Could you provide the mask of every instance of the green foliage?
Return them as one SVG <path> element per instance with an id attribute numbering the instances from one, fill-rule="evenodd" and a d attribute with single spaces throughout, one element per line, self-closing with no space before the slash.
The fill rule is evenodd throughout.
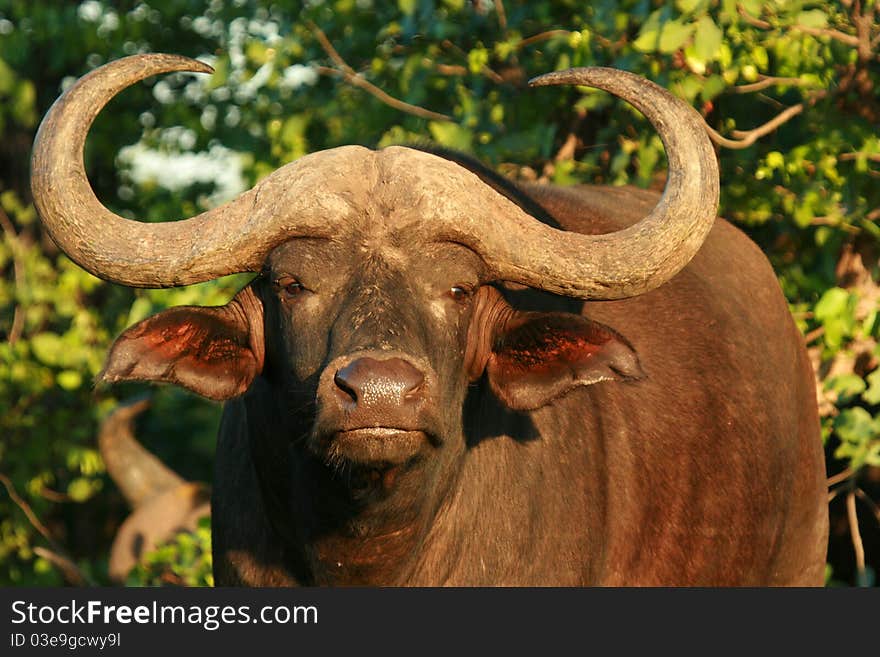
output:
<path id="1" fill-rule="evenodd" d="M 878 462 L 880 383 L 877 366 L 877 220 L 880 215 L 877 61 L 873 51 L 854 47 L 857 3 L 708 0 L 594 2 L 506 0 L 503 19 L 493 2 L 452 0 L 315 0 L 287 5 L 249 0 L 200 3 L 184 0 L 64 3 L 0 0 L 0 206 L 4 220 L 0 257 L 0 335 L 0 469 L 80 566 L 100 579 L 110 540 L 125 511 L 95 449 L 98 422 L 123 399 L 147 387 L 92 388 L 110 342 L 125 326 L 173 304 L 223 304 L 246 279 L 239 276 L 178 290 L 132 291 L 101 282 L 67 261 L 41 232 L 29 199 L 26 164 L 38 120 L 69 81 L 102 63 L 134 52 L 161 51 L 201 57 L 215 66 L 213 76 L 177 74 L 147 81 L 123 93 L 96 120 L 87 146 L 86 164 L 96 193 L 112 210 L 151 222 L 191 215 L 233 196 L 279 166 L 312 151 L 352 143 L 372 145 L 430 141 L 466 151 L 513 177 L 572 184 L 584 182 L 662 186 L 665 162 L 662 145 L 637 112 L 603 93 L 581 88 L 527 89 L 525 80 L 545 72 L 571 66 L 610 65 L 643 74 L 693 104 L 730 146 L 719 150 L 722 178 L 721 214 L 747 230 L 769 256 L 816 363 L 831 472 L 853 468 L 853 483 Z M 139 431 L 140 437 L 186 477 L 207 480 L 219 408 L 175 389 L 162 388 Z M 11 499 L 0 494 L 0 584 L 59 584 L 58 572 L 33 552 L 46 543 Z M 207 583 L 204 526 L 194 538 L 179 538 L 131 576 L 139 584 L 167 583 L 169 572 L 182 583 Z M 451 117 L 451 121 L 427 118 L 398 108 L 329 70 L 341 66 L 324 48 L 312 25 L 318 25 L 344 61 L 369 84 L 402 102 Z M 873 22 L 867 29 L 874 42 L 880 30 Z M 834 565 L 835 578 L 850 567 Z M 758 135 L 750 132 L 777 120 Z"/>
<path id="2" fill-rule="evenodd" d="M 195 531 L 178 533 L 172 540 L 148 554 L 144 562 L 132 569 L 125 583 L 130 586 L 156 586 L 169 585 L 192 586 L 213 586 L 210 518 L 203 518 Z"/>

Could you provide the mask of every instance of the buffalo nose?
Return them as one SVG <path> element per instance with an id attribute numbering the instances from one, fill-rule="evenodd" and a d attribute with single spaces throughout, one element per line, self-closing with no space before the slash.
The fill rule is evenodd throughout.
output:
<path id="1" fill-rule="evenodd" d="M 338 389 L 349 401 L 366 408 L 384 406 L 402 406 L 415 401 L 424 382 L 424 374 L 409 362 L 400 358 L 394 358 L 379 360 L 367 357 L 360 357 L 335 372 L 334 381 Z"/>

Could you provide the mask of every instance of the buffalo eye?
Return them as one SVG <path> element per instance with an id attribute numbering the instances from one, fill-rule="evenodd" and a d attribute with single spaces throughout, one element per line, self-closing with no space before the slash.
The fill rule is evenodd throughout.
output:
<path id="1" fill-rule="evenodd" d="M 467 300 L 472 295 L 472 290 L 469 286 L 463 285 L 453 285 L 449 290 L 449 296 L 455 301 L 461 303 Z"/>
<path id="2" fill-rule="evenodd" d="M 274 284 L 276 289 L 281 295 L 284 298 L 289 299 L 298 296 L 307 289 L 298 280 L 288 277 L 276 280 Z"/>

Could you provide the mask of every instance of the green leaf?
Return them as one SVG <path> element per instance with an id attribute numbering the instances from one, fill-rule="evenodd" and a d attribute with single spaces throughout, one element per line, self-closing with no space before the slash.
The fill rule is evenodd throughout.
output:
<path id="1" fill-rule="evenodd" d="M 636 39 L 633 43 L 633 48 L 638 51 L 647 53 L 656 51 L 659 45 L 659 39 L 661 27 L 661 9 L 653 12 L 642 26 Z"/>
<path id="2" fill-rule="evenodd" d="M 709 2 L 708 0 L 677 0 L 675 4 L 680 11 L 685 14 L 691 14 L 698 10 L 703 10 L 708 6 Z"/>
<path id="3" fill-rule="evenodd" d="M 876 405 L 880 404 L 880 367 L 867 375 L 866 379 L 868 386 L 862 395 L 862 399 L 869 404 Z"/>
<path id="4" fill-rule="evenodd" d="M 769 66 L 769 57 L 766 49 L 760 46 L 753 47 L 750 53 L 752 61 L 759 70 L 766 71 Z"/>
<path id="5" fill-rule="evenodd" d="M 721 75 L 711 75 L 705 82 L 701 90 L 701 95 L 704 101 L 711 100 L 720 94 L 728 86 Z"/>
<path id="6" fill-rule="evenodd" d="M 36 358 L 47 365 L 57 365 L 62 357 L 63 351 L 63 344 L 61 338 L 57 334 L 47 332 L 35 335 L 31 340 L 31 347 Z"/>
<path id="7" fill-rule="evenodd" d="M 765 161 L 768 167 L 772 169 L 780 169 L 784 166 L 785 162 L 783 154 L 778 151 L 772 151 L 767 154 Z"/>
<path id="8" fill-rule="evenodd" d="M 874 441 L 868 448 L 865 457 L 865 464 L 876 467 L 880 466 L 880 441 Z"/>
<path id="9" fill-rule="evenodd" d="M 472 150 L 473 135 L 472 131 L 458 124 L 450 122 L 430 122 L 428 126 L 433 139 L 440 144 L 457 150 L 468 151 Z"/>
<path id="10" fill-rule="evenodd" d="M 822 296 L 814 308 L 814 314 L 816 318 L 821 321 L 842 315 L 848 309 L 850 293 L 843 289 L 838 287 L 834 287 L 827 290 Z"/>
<path id="11" fill-rule="evenodd" d="M 695 31 L 695 24 L 685 24 L 676 20 L 665 24 L 662 29 L 658 45 L 660 52 L 667 53 L 671 53 L 676 51 L 682 47 Z"/>
<path id="12" fill-rule="evenodd" d="M 14 72 L 2 58 L 0 58 L 0 95 L 6 95 L 11 93 L 15 86 L 16 81 Z"/>
<path id="13" fill-rule="evenodd" d="M 834 422 L 834 429 L 842 441 L 857 445 L 862 444 L 871 439 L 877 434 L 877 428 L 874 420 L 866 409 L 859 407 L 843 409 Z"/>
<path id="14" fill-rule="evenodd" d="M 843 374 L 827 379 L 824 385 L 824 389 L 837 393 L 839 404 L 845 404 L 864 392 L 866 388 L 865 380 L 855 374 Z"/>
<path id="15" fill-rule="evenodd" d="M 746 11 L 748 13 L 754 17 L 760 17 L 764 7 L 765 3 L 761 0 L 743 0 L 738 4 L 741 4 Z"/>
<path id="16" fill-rule="evenodd" d="M 417 6 L 418 2 L 417 0 L 398 0 L 398 6 L 402 13 L 408 16 L 412 15 L 414 13 Z"/>
<path id="17" fill-rule="evenodd" d="M 864 336 L 873 336 L 878 327 L 878 319 L 880 319 L 880 314 L 877 309 L 872 309 L 862 323 L 862 332 Z"/>
<path id="18" fill-rule="evenodd" d="M 59 386 L 67 390 L 75 390 L 82 386 L 82 376 L 78 371 L 72 370 L 64 370 L 56 376 L 56 380 Z"/>
<path id="19" fill-rule="evenodd" d="M 697 56 L 704 62 L 714 60 L 720 49 L 723 33 L 709 16 L 704 16 L 697 22 L 694 45 Z"/>
<path id="20" fill-rule="evenodd" d="M 93 496 L 99 489 L 100 482 L 83 477 L 78 477 L 69 484 L 67 489 L 67 493 L 75 502 L 84 502 Z"/>
<path id="21" fill-rule="evenodd" d="M 874 461 L 880 459 L 880 453 L 878 449 L 880 442 L 876 439 L 880 433 L 880 422 L 873 418 L 864 408 L 856 407 L 843 410 L 834 422 L 834 430 L 841 442 L 834 454 L 835 458 L 848 459 L 850 463 L 850 467 L 856 470 L 866 464 L 869 460 Z"/>
<path id="22" fill-rule="evenodd" d="M 474 74 L 479 74 L 488 63 L 490 58 L 488 49 L 482 48 L 473 48 L 468 54 L 467 58 L 469 71 Z"/>
<path id="23" fill-rule="evenodd" d="M 796 23 L 805 27 L 816 28 L 826 28 L 828 20 L 827 16 L 823 11 L 816 9 L 813 10 L 803 11 L 798 14 L 796 19 Z"/>

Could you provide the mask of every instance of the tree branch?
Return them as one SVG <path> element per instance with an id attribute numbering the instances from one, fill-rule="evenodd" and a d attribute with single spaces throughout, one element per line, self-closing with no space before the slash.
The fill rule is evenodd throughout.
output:
<path id="1" fill-rule="evenodd" d="M 450 76 L 467 76 L 468 70 L 466 67 L 458 65 L 450 65 L 438 63 L 434 63 L 434 68 L 439 74 Z"/>
<path id="2" fill-rule="evenodd" d="M 860 44 L 859 37 L 845 33 L 835 29 L 825 28 L 815 28 L 796 24 L 791 26 L 791 29 L 797 30 L 806 34 L 819 37 L 824 36 L 831 38 L 847 45 L 858 48 Z"/>
<path id="3" fill-rule="evenodd" d="M 755 27 L 762 29 L 769 29 L 773 26 L 770 23 L 757 18 L 750 15 L 742 5 L 738 3 L 737 8 L 738 12 L 745 22 Z"/>
<path id="4" fill-rule="evenodd" d="M 840 161 L 848 161 L 855 160 L 861 157 L 874 162 L 880 162 L 880 153 L 870 153 L 860 151 L 856 152 L 850 152 L 842 153 L 837 156 Z"/>
<path id="5" fill-rule="evenodd" d="M 489 67 L 484 65 L 480 72 L 491 80 L 496 83 L 501 83 L 505 82 L 505 78 Z M 465 58 L 467 57 L 467 53 L 448 39 L 444 39 L 441 44 L 444 48 L 455 51 L 457 55 Z M 457 72 L 452 74 L 458 74 L 457 71 L 460 67 L 464 70 L 464 74 L 466 74 L 468 70 L 467 68 L 455 66 L 449 66 L 448 68 Z M 445 65 L 437 65 L 441 67 Z"/>
<path id="6" fill-rule="evenodd" d="M 864 502 L 870 509 L 877 519 L 878 523 L 880 523 L 880 508 L 860 487 L 855 489 L 856 496 Z"/>
<path id="7" fill-rule="evenodd" d="M 500 29 L 504 34 L 507 30 L 507 26 L 508 28 L 506 13 L 503 2 L 502 0 L 494 0 L 494 4 L 499 23 Z"/>
<path id="8" fill-rule="evenodd" d="M 858 523 L 855 501 L 855 492 L 851 490 L 847 495 L 846 500 L 847 515 L 851 538 L 855 555 L 857 574 L 857 583 L 864 586 L 865 576 L 865 556 L 864 547 Z"/>
<path id="9" fill-rule="evenodd" d="M 820 337 L 825 333 L 825 326 L 820 326 L 807 333 L 804 337 L 805 344 L 809 345 Z M 832 477 L 828 479 L 828 486 L 830 487 L 836 483 L 840 483 L 837 481 L 832 481 L 836 477 Z"/>
<path id="10" fill-rule="evenodd" d="M 92 583 L 87 580 L 82 572 L 69 557 L 40 546 L 35 546 L 33 549 L 34 553 L 52 563 L 62 574 L 66 582 L 74 586 L 85 586 Z"/>
<path id="11" fill-rule="evenodd" d="M 781 85 L 801 86 L 805 83 L 799 78 L 783 77 L 761 76 L 760 80 L 754 83 L 736 86 L 732 87 L 731 92 L 741 94 L 759 91 L 772 86 Z"/>
<path id="12" fill-rule="evenodd" d="M 707 124 L 706 127 L 710 137 L 717 145 L 732 149 L 743 149 L 752 145 L 760 138 L 774 131 L 780 126 L 802 112 L 805 107 L 804 103 L 800 103 L 787 109 L 763 125 L 748 131 L 740 131 L 736 130 L 732 132 L 733 139 L 726 138 Z"/>
<path id="13" fill-rule="evenodd" d="M 33 548 L 36 554 L 45 558 L 59 568 L 63 576 L 68 583 L 75 586 L 95 585 L 74 563 L 63 548 L 55 541 L 46 526 L 41 522 L 27 502 L 19 496 L 8 476 L 0 472 L 0 481 L 4 486 L 10 498 L 25 515 L 30 523 L 43 537 L 49 544 L 51 550 L 39 547 Z"/>
<path id="14" fill-rule="evenodd" d="M 841 483 L 849 479 L 855 474 L 852 468 L 848 467 L 840 472 L 832 476 L 827 479 L 827 487 L 830 488 L 837 484 Z"/>
<path id="15" fill-rule="evenodd" d="M 568 36 L 572 33 L 568 30 L 560 29 L 556 29 L 543 32 L 521 40 L 514 46 L 518 49 L 541 42 L 549 40 L 556 37 L 564 36 Z"/>
<path id="16" fill-rule="evenodd" d="M 362 89 L 371 94 L 385 104 L 400 111 L 422 118 L 445 121 L 452 121 L 451 117 L 402 101 L 391 96 L 365 79 L 350 67 L 339 54 L 318 26 L 309 21 L 307 25 L 327 54 L 339 68 L 320 66 L 314 68 L 320 74 L 341 77 L 351 85 Z"/>
<path id="17" fill-rule="evenodd" d="M 33 511 L 29 504 L 18 495 L 10 479 L 4 474 L 0 472 L 0 481 L 5 487 L 10 498 L 23 512 L 32 526 L 50 543 L 55 543 L 49 531 L 42 523 Z"/>

